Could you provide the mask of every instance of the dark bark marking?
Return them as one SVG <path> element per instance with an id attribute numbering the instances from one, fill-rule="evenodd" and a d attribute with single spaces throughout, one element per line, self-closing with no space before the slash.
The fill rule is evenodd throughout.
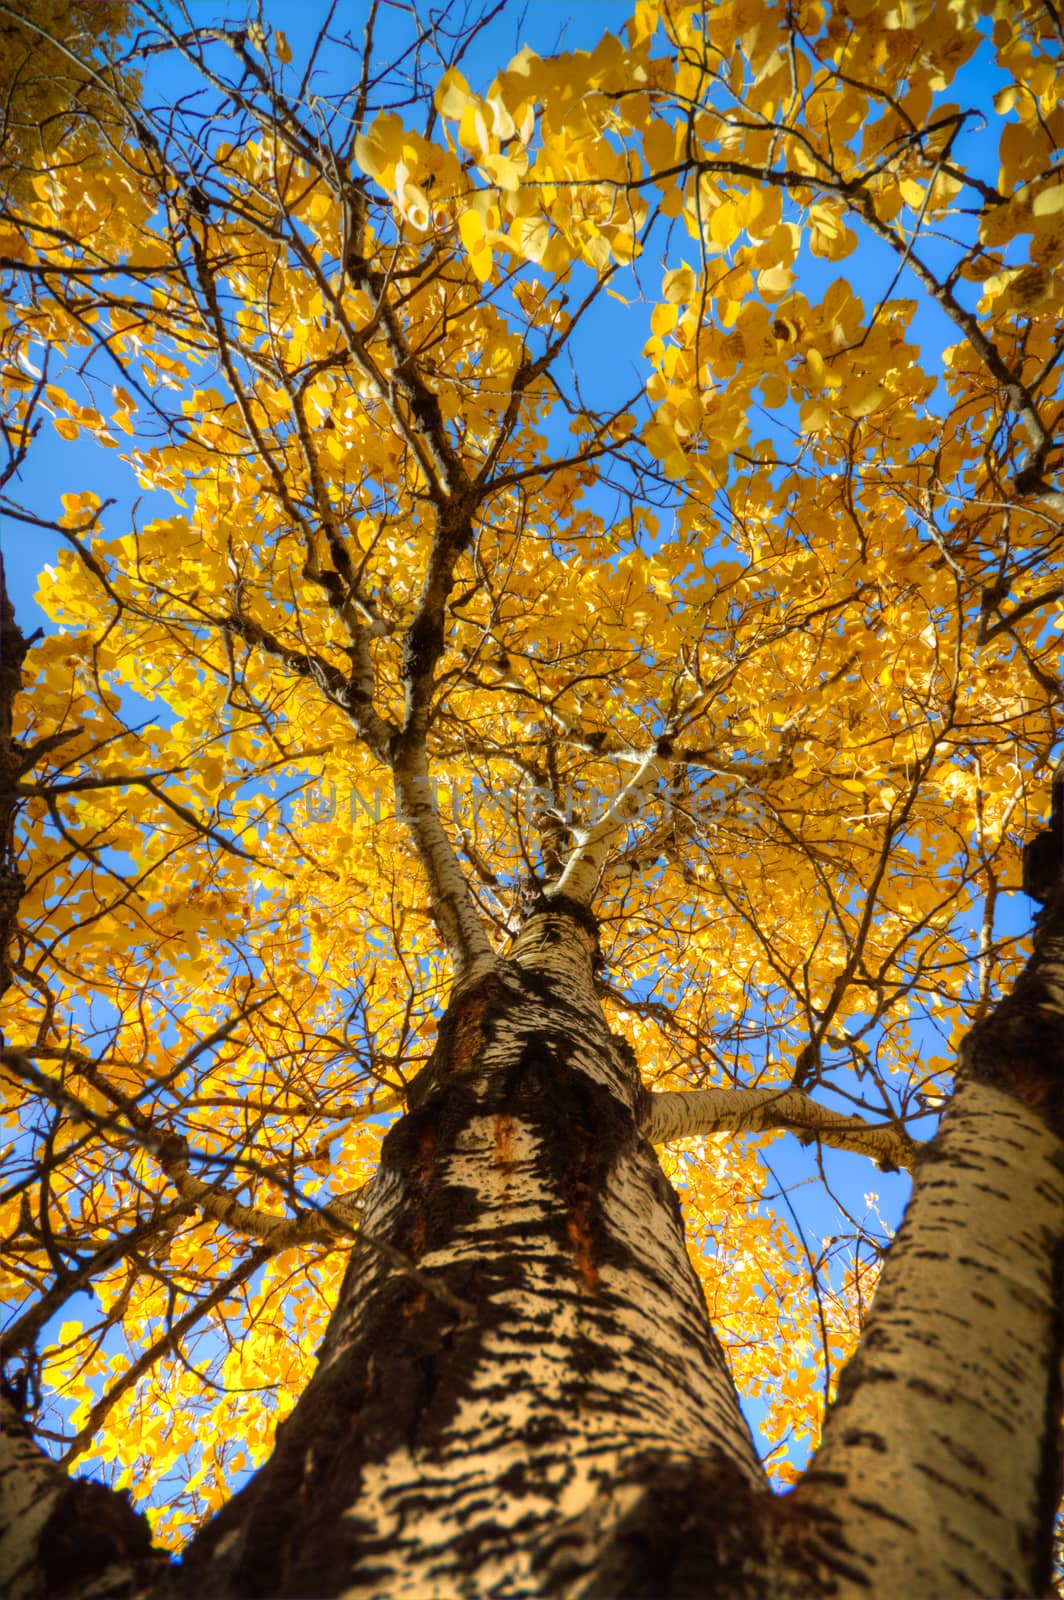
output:
<path id="1" fill-rule="evenodd" d="M 522 918 L 524 924 L 530 922 L 534 917 L 544 915 L 552 917 L 570 917 L 588 932 L 597 942 L 600 925 L 598 920 L 588 906 L 579 901 L 564 895 L 547 895 L 539 891 L 528 905 Z"/>
<path id="2" fill-rule="evenodd" d="M 152 1548 L 152 1535 L 146 1518 L 134 1510 L 127 1493 L 113 1490 L 95 1480 L 73 1480 L 61 1493 L 37 1542 L 45 1581 L 43 1595 L 54 1598 L 68 1591 L 80 1593 L 95 1574 L 103 1573 L 108 1566 L 149 1561 L 163 1565 L 167 1559 Z"/>
<path id="3" fill-rule="evenodd" d="M 493 1160 L 496 1164 L 510 1167 L 514 1166 L 513 1150 L 514 1136 L 517 1125 L 515 1118 L 508 1113 L 500 1112 L 494 1117 L 494 1135 Z"/>
<path id="4" fill-rule="evenodd" d="M 917 1533 L 911 1523 L 877 1501 L 873 1501 L 851 1494 L 850 1499 L 852 1504 L 869 1515 L 876 1517 L 904 1529 L 911 1534 Z"/>
<path id="5" fill-rule="evenodd" d="M 882 1436 L 869 1430 L 862 1430 L 854 1428 L 846 1430 L 842 1437 L 842 1442 L 849 1447 L 863 1446 L 884 1454 L 888 1448 Z"/>
<path id="6" fill-rule="evenodd" d="M 677 1462 L 650 1455 L 632 1464 L 619 1482 L 626 1488 L 635 1483 L 643 1489 L 638 1500 L 604 1539 L 592 1573 L 585 1576 L 581 1548 L 582 1519 L 558 1534 L 542 1552 L 543 1594 L 562 1600 L 577 1587 L 583 1600 L 705 1600 L 720 1595 L 732 1600 L 764 1600 L 766 1572 L 785 1571 L 790 1581 L 786 1592 L 828 1597 L 837 1590 L 826 1567 L 867 1585 L 868 1576 L 845 1561 L 845 1545 L 828 1518 L 817 1512 L 797 1511 L 788 1501 L 754 1488 L 733 1465 L 722 1458 L 698 1462 Z M 610 1494 L 619 1486 L 614 1482 L 603 1491 Z"/>
<path id="7" fill-rule="evenodd" d="M 467 1075 L 475 1065 L 483 1043 L 482 1022 L 489 1003 L 485 997 L 479 996 L 463 1008 L 456 1025 L 449 1064 L 451 1072 L 458 1076 Z"/>
<path id="8" fill-rule="evenodd" d="M 942 1389 L 937 1385 L 917 1376 L 912 1376 L 906 1380 L 906 1388 L 915 1393 L 923 1395 L 947 1407 L 952 1403 L 953 1396 L 951 1391 Z"/>
<path id="9" fill-rule="evenodd" d="M 401 670 L 402 679 L 409 682 L 419 678 L 434 665 L 444 650 L 444 634 L 442 616 L 434 613 L 422 613 L 408 630 L 404 640 Z"/>
<path id="10" fill-rule="evenodd" d="M 959 1494 L 968 1495 L 967 1487 L 957 1483 L 955 1479 L 942 1472 L 925 1461 L 919 1460 L 912 1463 L 912 1470 L 919 1473 L 932 1482 L 946 1487 Z"/>
<path id="11" fill-rule="evenodd" d="M 496 973 L 489 973 L 475 985 L 463 992 L 453 1004 L 440 1022 L 436 1044 L 426 1065 L 410 1083 L 407 1093 L 407 1104 L 412 1110 L 420 1107 L 434 1091 L 449 1090 L 453 1079 L 467 1077 L 474 1071 L 484 1049 L 492 1037 L 492 1019 L 512 1000 Z"/>
<path id="12" fill-rule="evenodd" d="M 599 1272 L 595 1262 L 591 1226 L 591 1204 L 588 1197 L 582 1196 L 576 1200 L 567 1227 L 575 1271 L 585 1290 L 590 1294 L 596 1291 L 599 1285 Z"/>

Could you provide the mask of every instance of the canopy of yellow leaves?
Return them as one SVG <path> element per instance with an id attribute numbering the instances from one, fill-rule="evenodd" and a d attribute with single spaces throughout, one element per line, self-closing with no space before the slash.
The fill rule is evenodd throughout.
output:
<path id="1" fill-rule="evenodd" d="M 656 1087 L 788 1082 L 797 1066 L 868 1116 L 920 1120 L 967 1020 L 1017 965 L 1018 948 L 995 920 L 1059 725 L 1061 371 L 1064 240 L 1060 26 L 1035 0 L 733 0 L 711 6 L 637 0 L 624 29 L 585 51 L 516 54 L 496 75 L 444 63 L 417 105 L 392 75 L 365 73 L 343 106 L 300 97 L 296 42 L 258 30 L 229 45 L 144 33 L 217 98 L 194 125 L 171 114 L 156 62 L 116 136 L 61 152 L 0 215 L 5 418 L 9 441 L 37 424 L 121 452 L 153 507 L 119 532 L 74 484 L 53 516 L 65 545 L 39 596 L 58 626 L 27 658 L 23 742 L 62 734 L 21 814 L 26 882 L 16 980 L 1 1006 L 4 1035 L 56 1089 L 9 1088 L 5 1302 L 25 1315 L 73 1258 L 96 1299 L 54 1338 L 39 1375 L 78 1457 L 142 1491 L 168 1485 L 158 1535 L 177 1543 L 268 1450 L 273 1427 L 303 1385 L 342 1271 L 341 1240 L 256 1257 L 253 1240 L 180 1198 L 149 1135 L 132 1137 L 124 1106 L 196 1150 L 198 1175 L 265 1212 L 287 1215 L 367 1181 L 388 1111 L 429 1053 L 449 971 L 378 745 L 353 722 L 339 686 L 366 672 L 382 719 L 402 720 L 406 635 L 430 577 L 441 503 L 467 484 L 476 535 L 458 558 L 425 743 L 445 827 L 501 949 L 529 872 L 555 873 L 575 835 L 665 730 L 679 754 L 672 781 L 632 823 L 601 883 L 606 1005 Z M 782 1479 L 788 1442 L 816 1433 L 826 1340 L 832 1368 L 850 1345 L 874 1275 L 864 1240 L 815 1301 L 807 1286 L 827 1258 L 758 1206 L 768 1179 L 758 1148 L 733 1140 L 672 1157 L 709 1299 L 745 1389 L 766 1394 Z"/>

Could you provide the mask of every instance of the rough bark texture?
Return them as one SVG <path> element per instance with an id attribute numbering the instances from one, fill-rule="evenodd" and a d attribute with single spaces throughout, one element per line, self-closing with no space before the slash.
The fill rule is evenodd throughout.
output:
<path id="1" fill-rule="evenodd" d="M 356 1247 L 315 1377 L 280 1437 L 273 1460 L 194 1545 L 186 1564 L 189 1594 L 208 1584 L 219 1595 L 447 1596 L 581 1593 L 610 1547 L 631 1538 L 646 1491 L 666 1477 L 676 1491 L 684 1470 L 718 1483 L 722 1501 L 766 1495 L 762 1471 L 685 1252 L 679 1206 L 635 1120 L 642 1092 L 631 1051 L 607 1030 L 591 986 L 595 938 L 585 915 L 553 908 L 532 918 L 507 963 L 463 993 L 449 1015 L 433 1059 L 413 1089 L 410 1112 L 389 1135 L 364 1221 L 366 1233 L 418 1265 L 415 1277 L 370 1243 Z"/>

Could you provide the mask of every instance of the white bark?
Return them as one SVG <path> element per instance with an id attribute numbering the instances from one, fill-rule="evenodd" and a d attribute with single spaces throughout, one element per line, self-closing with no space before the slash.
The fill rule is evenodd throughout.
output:
<path id="1" fill-rule="evenodd" d="M 842 1150 L 865 1155 L 885 1169 L 910 1169 L 920 1148 L 903 1130 L 889 1124 L 874 1125 L 859 1117 L 827 1109 L 798 1089 L 710 1089 L 653 1093 L 644 1108 L 641 1124 L 643 1135 L 656 1146 L 680 1137 L 727 1132 L 756 1132 L 778 1130 L 791 1132 L 807 1143 L 814 1140 Z"/>
<path id="2" fill-rule="evenodd" d="M 435 917 L 454 964 L 456 984 L 468 983 L 493 966 L 495 960 L 483 921 L 477 912 L 468 884 L 442 822 L 423 750 L 417 749 L 413 755 L 397 760 L 394 770 L 397 811 L 410 833 L 426 874 Z"/>
<path id="3" fill-rule="evenodd" d="M 591 903 L 605 864 L 619 835 L 627 828 L 660 777 L 670 770 L 672 761 L 652 751 L 644 756 L 632 778 L 612 798 L 597 818 L 583 833 L 567 861 L 564 870 L 550 892 L 587 906 Z"/>
<path id="4" fill-rule="evenodd" d="M 931 1150 L 917 1168 L 913 1199 L 887 1261 L 859 1351 L 843 1374 L 838 1402 L 827 1420 L 822 1444 L 794 1498 L 797 1504 L 830 1509 L 847 1570 L 835 1593 L 839 1596 L 924 1595 L 946 1600 L 1031 1593 L 1032 1533 L 1050 1521 L 1060 1481 L 1046 1485 L 1046 1463 L 1055 1459 L 1060 1410 L 1055 1364 L 1059 1351 L 1057 1260 L 1064 1223 L 1063 1145 L 1037 1111 L 998 1088 L 962 1081 Z"/>

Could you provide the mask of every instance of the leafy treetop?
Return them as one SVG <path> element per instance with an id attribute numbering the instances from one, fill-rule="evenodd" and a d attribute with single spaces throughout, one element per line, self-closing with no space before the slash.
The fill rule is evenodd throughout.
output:
<path id="1" fill-rule="evenodd" d="M 17 789 L 23 894 L 11 985 L 0 1007 L 12 1142 L 4 1200 L 5 1296 L 57 1450 L 144 1492 L 164 1484 L 157 1534 L 174 1543 L 220 1503 L 306 1381 L 383 1124 L 428 1053 L 449 982 L 507 943 L 529 886 L 579 881 L 602 924 L 604 1004 L 655 1088 L 799 1086 L 918 1137 L 949 1087 L 948 1052 L 1023 956 L 1000 916 L 1059 725 L 1061 276 L 1064 246 L 1059 14 L 1034 0 L 736 0 L 711 6 L 644 0 L 591 50 L 519 51 L 489 80 L 471 67 L 499 20 L 382 35 L 385 11 L 370 5 L 349 91 L 330 92 L 337 40 L 291 41 L 267 24 L 210 26 L 138 0 L 113 71 L 93 66 L 85 116 L 40 110 L 46 160 L 7 188 L 0 224 L 8 517 L 58 532 L 65 547 L 39 594 L 58 627 L 26 656 L 19 739 L 44 753 Z M 825 1381 L 854 1339 L 883 1241 L 873 1219 L 816 1251 L 764 1209 L 766 1140 L 717 1136 L 666 1158 L 685 1199 L 692 1246 L 741 1388 L 764 1397 L 776 1470 L 816 1430 Z M 61 514 L 17 505 L 15 471 L 39 426 L 122 453 L 151 502 L 117 537 L 96 494 L 70 487 Z M 62 31 L 66 7 L 32 6 L 48 50 L 90 51 Z M 628 786 L 606 859 L 592 849 L 609 804 Z M 93 1308 L 54 1327 L 70 1296 L 92 1284 Z"/>

